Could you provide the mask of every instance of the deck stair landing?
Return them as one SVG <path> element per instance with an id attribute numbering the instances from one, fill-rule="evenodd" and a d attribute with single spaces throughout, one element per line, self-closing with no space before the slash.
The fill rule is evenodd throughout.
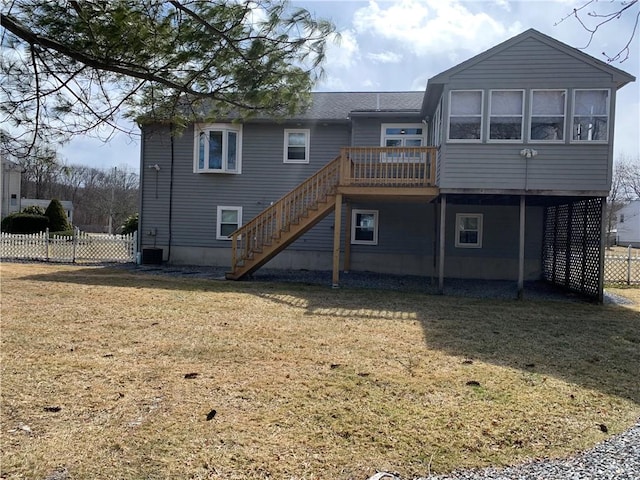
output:
<path id="1" fill-rule="evenodd" d="M 305 233 L 331 212 L 335 205 L 337 188 L 340 176 L 340 156 L 325 166 L 315 174 L 232 234 L 232 271 L 226 273 L 226 279 L 237 280 L 254 272 Z"/>

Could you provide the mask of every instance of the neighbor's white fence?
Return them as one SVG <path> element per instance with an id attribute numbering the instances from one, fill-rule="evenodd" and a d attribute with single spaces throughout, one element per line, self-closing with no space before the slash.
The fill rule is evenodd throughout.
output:
<path id="1" fill-rule="evenodd" d="M 640 285 L 640 256 L 636 255 L 632 256 L 632 247 L 628 247 L 626 255 L 618 254 L 610 255 L 612 254 L 605 255 L 605 283 L 615 284 Z"/>
<path id="2" fill-rule="evenodd" d="M 67 237 L 54 235 L 50 237 L 48 230 L 37 234 L 0 234 L 0 258 L 6 259 L 39 260 L 57 262 L 135 262 L 137 252 L 137 233 L 126 235 L 115 235 L 93 234 L 82 232 L 76 229 L 72 237 Z"/>

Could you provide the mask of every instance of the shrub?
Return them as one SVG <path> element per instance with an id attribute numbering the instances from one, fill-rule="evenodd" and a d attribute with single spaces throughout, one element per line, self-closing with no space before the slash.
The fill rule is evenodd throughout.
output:
<path id="1" fill-rule="evenodd" d="M 22 234 L 30 234 L 45 231 L 49 225 L 49 218 L 43 215 L 30 214 L 26 213 L 15 213 L 6 217 L 2 220 L 1 227 L 2 231 L 7 233 Z"/>
<path id="2" fill-rule="evenodd" d="M 138 225 L 139 217 L 138 213 L 128 216 L 121 228 L 121 234 L 126 235 L 130 234 L 138 230 Z"/>
<path id="3" fill-rule="evenodd" d="M 39 215 L 44 216 L 45 214 L 45 210 L 43 207 L 35 205 L 31 205 L 26 207 L 22 209 L 21 213 Z"/>
<path id="4" fill-rule="evenodd" d="M 45 216 L 49 218 L 49 228 L 51 232 L 60 232 L 70 230 L 73 228 L 68 221 L 66 213 L 59 200 L 53 199 L 50 203 L 45 212 Z"/>

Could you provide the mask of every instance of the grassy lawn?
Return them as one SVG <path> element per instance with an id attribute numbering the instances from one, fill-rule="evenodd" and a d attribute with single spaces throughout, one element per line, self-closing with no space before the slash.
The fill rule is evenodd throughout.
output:
<path id="1" fill-rule="evenodd" d="M 377 470 L 394 471 L 407 478 L 459 468 L 509 464 L 531 458 L 565 455 L 590 446 L 629 427 L 640 416 L 640 308 L 573 303 L 466 299 L 385 291 L 353 290 L 286 284 L 240 283 L 144 275 L 108 268 L 6 263 L 0 264 L 2 313 L 1 348 L 1 479 L 43 478 L 64 470 L 72 479 L 240 479 L 245 478 L 330 479 L 366 479 Z M 619 294 L 640 300 L 639 290 L 617 290 Z"/>

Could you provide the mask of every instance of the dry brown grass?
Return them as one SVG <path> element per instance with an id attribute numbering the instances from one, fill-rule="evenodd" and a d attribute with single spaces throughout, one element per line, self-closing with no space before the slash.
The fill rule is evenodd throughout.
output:
<path id="1" fill-rule="evenodd" d="M 628 427 L 640 416 L 640 393 L 636 376 L 640 357 L 640 309 L 564 302 L 496 301 L 265 283 L 238 283 L 142 275 L 106 268 L 7 263 L 0 265 L 2 305 L 1 479 L 43 479 L 64 468 L 72 479 L 262 478 L 363 479 L 379 470 L 396 471 L 406 478 L 463 467 L 507 464 L 534 457 L 567 455 Z"/>

